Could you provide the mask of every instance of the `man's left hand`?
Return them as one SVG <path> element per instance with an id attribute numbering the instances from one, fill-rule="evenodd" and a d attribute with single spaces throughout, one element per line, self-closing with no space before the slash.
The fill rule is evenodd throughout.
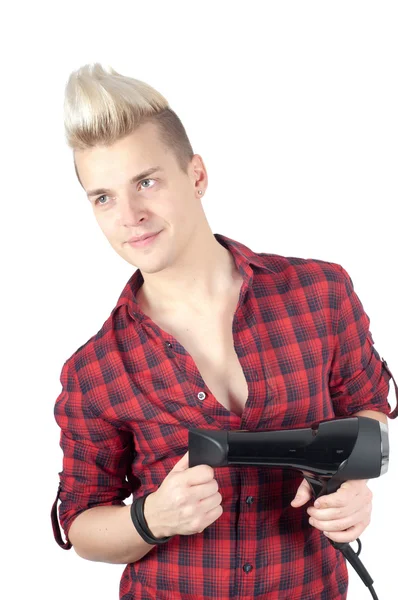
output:
<path id="1" fill-rule="evenodd" d="M 353 542 L 360 536 L 370 523 L 371 517 L 373 495 L 367 484 L 367 480 L 350 480 L 343 483 L 337 491 L 331 494 L 320 496 L 315 503 L 319 503 L 319 508 L 312 506 L 308 507 L 307 512 L 311 518 L 309 522 L 335 542 Z M 312 490 L 307 480 L 305 478 L 299 487 L 295 498 L 290 504 L 295 507 L 301 506 L 313 498 Z"/>

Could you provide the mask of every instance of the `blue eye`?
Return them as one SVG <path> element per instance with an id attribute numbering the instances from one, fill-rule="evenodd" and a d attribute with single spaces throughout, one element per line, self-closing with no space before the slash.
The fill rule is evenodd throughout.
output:
<path id="1" fill-rule="evenodd" d="M 144 179 L 140 181 L 140 184 L 142 184 L 142 182 L 149 181 L 155 181 L 152 179 Z M 144 189 L 148 189 L 148 187 L 146 186 L 144 186 Z"/>
<path id="2" fill-rule="evenodd" d="M 101 195 L 103 196 L 100 196 L 96 199 L 94 203 L 96 204 L 100 204 L 103 205 L 103 203 L 99 203 L 99 200 L 102 198 L 108 197 L 105 195 Z"/>
<path id="3" fill-rule="evenodd" d="M 98 204 L 102 206 L 103 205 L 105 205 L 106 204 L 98 201 L 101 200 L 99 199 L 109 197 L 106 195 L 102 195 L 95 199 L 94 204 L 98 205 Z M 150 181 L 154 182 L 154 179 L 152 179 L 146 178 L 148 179 L 144 179 L 139 182 L 140 186 L 143 182 L 147 182 Z M 150 189 L 148 188 L 153 186 L 151 186 L 144 186 L 143 185 L 144 189 Z"/>

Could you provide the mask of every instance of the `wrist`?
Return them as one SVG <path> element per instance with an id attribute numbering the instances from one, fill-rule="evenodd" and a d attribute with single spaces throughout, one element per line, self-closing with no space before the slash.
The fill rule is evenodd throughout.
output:
<path id="1" fill-rule="evenodd" d="M 149 529 L 153 536 L 153 537 L 158 538 L 166 537 L 168 534 L 162 529 L 157 520 L 158 510 L 156 507 L 156 492 L 153 492 L 146 497 L 143 509 L 145 519 Z"/>

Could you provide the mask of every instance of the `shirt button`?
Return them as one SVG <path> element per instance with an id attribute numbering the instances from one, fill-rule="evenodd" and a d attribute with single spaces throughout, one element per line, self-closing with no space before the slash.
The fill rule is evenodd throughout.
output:
<path id="1" fill-rule="evenodd" d="M 172 345 L 169 341 L 166 341 L 166 344 L 169 348 L 173 346 Z"/>
<path id="2" fill-rule="evenodd" d="M 199 392 L 197 396 L 199 400 L 204 400 L 206 397 L 206 393 L 202 392 Z"/>
<path id="3" fill-rule="evenodd" d="M 246 499 L 246 503 L 248 504 L 252 504 L 254 501 L 254 497 L 252 496 L 248 496 Z"/>
<path id="4" fill-rule="evenodd" d="M 249 573 L 253 568 L 253 566 L 251 564 L 247 563 L 243 566 L 243 570 L 247 573 Z"/>

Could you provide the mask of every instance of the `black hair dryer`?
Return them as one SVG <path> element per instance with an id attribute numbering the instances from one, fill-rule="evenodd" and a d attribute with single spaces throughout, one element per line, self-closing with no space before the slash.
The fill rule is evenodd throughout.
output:
<path id="1" fill-rule="evenodd" d="M 312 488 L 314 499 L 337 491 L 343 482 L 350 480 L 377 478 L 388 471 L 389 451 L 388 426 L 374 418 L 356 417 L 329 419 L 314 423 L 310 428 L 259 431 L 196 429 L 189 430 L 189 467 L 205 464 L 215 468 L 231 465 L 258 466 L 293 469 L 301 472 Z M 327 538 L 334 547 L 342 552 L 369 589 L 374 599 L 378 600 L 372 586 L 373 581 L 360 559 L 361 543 L 358 537 L 358 551 L 354 552 L 349 543 L 339 543 Z"/>

